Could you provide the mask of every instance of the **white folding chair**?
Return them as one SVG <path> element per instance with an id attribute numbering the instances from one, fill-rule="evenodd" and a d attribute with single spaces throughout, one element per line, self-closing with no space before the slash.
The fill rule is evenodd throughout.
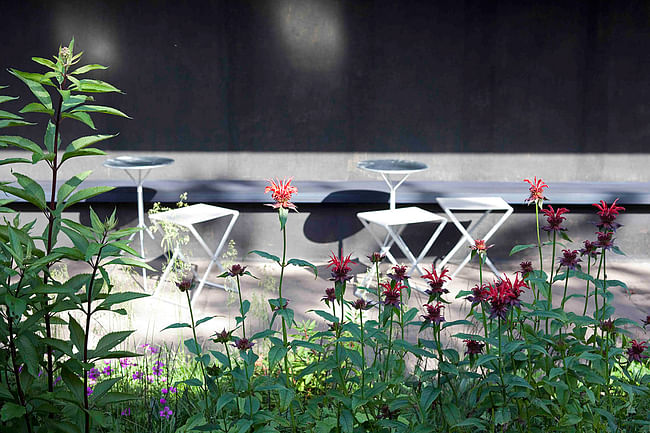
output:
<path id="1" fill-rule="evenodd" d="M 412 265 L 408 272 L 409 276 L 415 268 L 422 276 L 424 272 L 419 264 L 440 234 L 447 222 L 447 218 L 417 207 L 408 207 L 395 209 L 361 212 L 356 215 L 380 247 L 380 251 L 395 265 L 399 264 L 390 252 L 391 248 L 395 243 Z M 438 226 L 416 258 L 400 235 L 409 224 L 431 223 Z M 372 228 L 373 224 L 382 228 L 387 232 L 383 241 Z M 365 287 L 370 277 L 368 272 L 361 285 Z"/>
<path id="2" fill-rule="evenodd" d="M 224 267 L 219 260 L 219 256 L 239 215 L 239 211 L 203 204 L 197 204 L 188 206 L 150 215 L 150 219 L 157 223 L 172 223 L 187 228 L 201 246 L 210 260 L 206 270 L 200 280 L 197 288 L 192 291 L 192 304 L 197 299 L 202 290 L 205 285 L 226 289 L 225 285 L 207 281 L 208 276 L 215 263 L 221 271 L 224 271 Z M 223 234 L 215 250 L 212 251 L 194 227 L 195 224 L 216 220 L 227 216 L 231 217 L 230 221 Z M 176 244 L 172 258 L 167 265 L 156 287 L 156 291 L 163 284 L 164 284 L 175 261 L 182 254 L 180 246 Z"/>
<path id="3" fill-rule="evenodd" d="M 449 218 L 462 234 L 461 238 L 445 257 L 440 264 L 440 268 L 444 267 L 465 242 L 470 246 L 474 245 L 476 239 L 482 239 L 487 242 L 504 223 L 513 212 L 513 208 L 500 197 L 441 197 L 436 200 Z M 472 233 L 491 212 L 505 212 L 501 217 L 483 237 L 473 237 Z M 477 220 L 469 225 L 467 229 L 463 226 L 456 216 L 452 211 L 483 211 L 482 216 Z M 453 273 L 452 278 L 471 260 L 471 250 Z M 490 259 L 486 255 L 485 261 L 495 275 L 499 278 L 499 272 Z"/>

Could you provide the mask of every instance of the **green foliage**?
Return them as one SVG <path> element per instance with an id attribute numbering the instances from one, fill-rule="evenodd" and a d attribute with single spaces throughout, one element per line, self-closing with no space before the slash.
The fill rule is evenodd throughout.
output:
<path id="1" fill-rule="evenodd" d="M 120 256 L 122 251 L 135 252 L 123 241 L 133 230 L 115 230 L 117 223 L 115 212 L 103 219 L 90 208 L 90 225 L 86 226 L 63 218 L 63 211 L 72 205 L 112 189 L 108 187 L 79 188 L 90 172 L 81 173 L 70 178 L 48 196 L 38 182 L 14 170 L 15 183 L 0 183 L 0 191 L 28 202 L 42 212 L 47 224 L 43 234 L 33 233 L 34 221 L 24 223 L 18 214 L 12 219 L 4 218 L 0 226 L 0 339 L 7 355 L 0 358 L 5 380 L 0 391 L 2 429 L 9 431 L 41 431 L 90 432 L 108 424 L 103 412 L 111 405 L 131 397 L 111 391 L 120 378 L 104 381 L 93 390 L 89 386 L 89 373 L 94 363 L 123 356 L 129 353 L 115 349 L 134 331 L 116 331 L 102 336 L 94 347 L 90 342 L 90 326 L 92 315 L 98 311 L 120 311 L 113 307 L 145 295 L 138 293 L 115 293 L 110 278 L 110 265 L 119 263 L 131 266 L 147 266 L 140 262 Z M 81 53 L 75 55 L 73 40 L 68 47 L 61 48 L 54 61 L 35 57 L 35 62 L 50 70 L 45 73 L 32 73 L 9 69 L 10 73 L 21 81 L 38 101 L 26 104 L 19 112 L 47 116 L 42 146 L 20 136 L 0 135 L 0 145 L 16 147 L 29 154 L 30 158 L 4 159 L 0 165 L 45 162 L 50 168 L 52 185 L 56 185 L 61 165 L 68 160 L 83 156 L 105 154 L 100 149 L 89 147 L 116 135 L 94 135 L 76 138 L 65 146 L 61 120 L 66 117 L 78 120 L 95 129 L 89 112 L 128 117 L 117 109 L 85 104 L 95 99 L 86 93 L 117 92 L 117 88 L 100 80 L 76 78 L 80 74 L 105 67 L 90 65 L 71 72 L 70 68 L 80 60 Z M 89 272 L 70 277 L 54 270 L 53 265 L 70 261 L 85 262 Z M 35 125 L 20 115 L 1 110 L 0 127 Z M 53 338 L 53 325 L 65 324 L 66 339 Z M 58 246 L 60 233 L 69 239 L 73 246 Z M 10 102 L 17 98 L 0 96 L 0 102 Z M 2 206 L 3 213 L 11 210 Z M 4 199 L 0 205 L 10 204 Z"/>

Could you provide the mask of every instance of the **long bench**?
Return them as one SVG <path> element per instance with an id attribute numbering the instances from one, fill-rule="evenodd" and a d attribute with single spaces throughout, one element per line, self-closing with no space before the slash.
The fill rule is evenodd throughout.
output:
<path id="1" fill-rule="evenodd" d="M 174 203 L 178 201 L 180 193 L 188 192 L 188 203 L 269 203 L 269 195 L 264 193 L 267 181 L 233 180 L 152 180 L 145 183 L 144 194 L 146 202 Z M 422 204 L 434 204 L 437 197 L 468 196 L 499 196 L 512 205 L 523 205 L 528 193 L 528 185 L 523 182 L 480 182 L 408 181 L 401 186 L 397 194 L 397 203 Z M 650 182 L 573 182 L 569 183 L 552 183 L 547 193 L 551 203 L 566 205 L 590 205 L 601 200 L 612 201 L 618 197 L 621 205 L 634 206 L 650 205 Z M 305 181 L 295 180 L 294 183 L 300 191 L 293 197 L 296 204 L 381 204 L 389 202 L 385 183 L 381 181 Z M 106 185 L 115 186 L 113 190 L 87 201 L 106 203 L 136 203 L 135 187 L 129 180 L 119 181 L 94 181 L 85 181 L 83 187 Z M 41 182 L 45 192 L 50 190 L 50 182 Z"/>

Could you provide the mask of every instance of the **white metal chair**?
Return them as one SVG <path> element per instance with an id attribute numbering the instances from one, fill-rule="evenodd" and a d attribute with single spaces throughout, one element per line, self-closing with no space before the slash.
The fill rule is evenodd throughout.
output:
<path id="1" fill-rule="evenodd" d="M 192 303 L 197 299 L 203 288 L 206 285 L 225 289 L 225 285 L 207 281 L 208 276 L 215 263 L 223 272 L 224 268 L 219 260 L 219 256 L 239 215 L 239 211 L 205 204 L 196 204 L 188 206 L 150 215 L 150 219 L 157 223 L 163 222 L 176 224 L 183 227 L 187 228 L 202 247 L 206 254 L 210 259 L 209 263 L 195 290 L 192 291 Z M 225 217 L 231 217 L 230 222 L 223 233 L 215 250 L 212 251 L 193 225 L 219 219 Z M 175 261 L 182 253 L 179 245 L 175 245 L 172 258 L 165 268 L 156 288 L 157 289 L 164 284 Z"/>
<path id="2" fill-rule="evenodd" d="M 413 266 L 409 271 L 409 275 L 415 268 L 422 276 L 424 273 L 419 264 L 440 234 L 447 222 L 447 218 L 417 207 L 408 207 L 404 208 L 362 212 L 356 215 L 380 247 L 380 252 L 385 255 L 395 266 L 398 262 L 390 252 L 391 247 L 396 244 Z M 417 257 L 412 253 L 400 235 L 409 224 L 429 223 L 437 226 L 433 233 Z M 373 224 L 382 228 L 387 232 L 383 241 L 372 227 Z M 370 277 L 367 273 L 361 285 L 365 286 Z"/>
<path id="3" fill-rule="evenodd" d="M 482 239 L 487 242 L 504 223 L 513 212 L 513 208 L 500 197 L 441 197 L 436 200 L 449 218 L 462 234 L 461 238 L 453 248 L 448 253 L 440 264 L 440 268 L 444 267 L 463 244 L 474 245 L 475 239 Z M 483 237 L 473 237 L 472 233 L 485 218 L 491 213 L 494 212 L 504 212 L 501 217 Z M 483 211 L 483 215 L 466 229 L 457 218 L 453 211 Z M 471 250 L 453 273 L 452 277 L 456 275 L 471 259 Z M 490 259 L 486 255 L 485 262 L 496 276 L 499 277 L 499 272 Z"/>

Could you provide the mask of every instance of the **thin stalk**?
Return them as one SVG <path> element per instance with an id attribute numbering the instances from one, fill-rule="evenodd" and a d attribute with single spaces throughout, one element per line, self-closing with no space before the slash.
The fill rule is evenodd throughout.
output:
<path id="1" fill-rule="evenodd" d="M 287 246 L 286 229 L 286 225 L 282 227 L 283 241 L 283 247 L 281 269 L 279 284 L 279 296 L 280 308 L 284 308 L 286 305 L 282 296 L 282 290 L 284 270 L 287 265 L 286 262 L 286 250 Z M 288 362 L 288 350 L 284 357 L 285 384 L 288 389 L 290 385 L 290 380 L 289 376 L 290 374 Z M 283 343 L 284 347 L 288 349 L 288 340 L 287 327 L 284 316 L 281 316 Z M 296 432 L 295 416 L 294 415 L 293 406 L 290 401 L 289 406 L 292 429 L 292 432 Z"/>
<path id="2" fill-rule="evenodd" d="M 588 279 L 587 282 L 585 296 L 585 301 L 583 311 L 583 316 L 587 315 L 586 314 L 588 304 L 589 296 L 589 288 L 590 282 Z M 588 267 L 587 269 L 587 273 L 590 277 L 591 265 L 591 257 L 588 253 L 587 258 Z"/>
<path id="3" fill-rule="evenodd" d="M 536 213 L 536 223 L 538 247 L 539 256 L 540 264 L 540 268 L 539 266 L 540 271 L 543 271 L 543 263 L 542 246 L 540 236 L 539 214 L 539 207 L 536 203 L 535 207 Z"/>
<path id="4" fill-rule="evenodd" d="M 502 337 L 501 322 L 502 320 L 499 316 L 498 321 L 498 342 L 499 346 L 498 349 L 499 369 L 499 373 L 501 384 L 502 395 L 503 399 L 503 402 L 505 405 L 506 399 L 505 387 L 504 383 L 503 374 L 502 351 Z"/>
<path id="5" fill-rule="evenodd" d="M 597 291 L 598 288 L 596 282 L 594 289 L 595 290 L 594 297 L 595 307 L 594 318 L 596 322 L 594 325 L 594 347 L 596 347 L 597 341 L 598 326 L 599 314 L 598 294 Z M 597 282 L 600 277 L 600 273 L 602 268 L 604 257 L 604 249 L 601 254 L 601 260 L 600 260 L 596 278 Z"/>
<path id="6" fill-rule="evenodd" d="M 481 300 L 481 314 L 484 330 L 486 341 L 486 351 L 488 355 L 490 352 L 490 346 L 488 341 L 488 332 L 487 321 L 485 312 L 485 308 L 486 302 Z M 483 276 L 482 267 L 483 261 L 481 255 L 479 255 L 479 287 L 481 291 L 483 288 Z"/>
<path id="7" fill-rule="evenodd" d="M 240 307 L 240 312 L 242 319 L 242 328 L 243 338 L 246 338 L 245 324 L 243 308 L 243 302 L 241 292 L 240 282 L 240 278 L 239 275 L 236 275 L 236 279 L 238 291 Z"/>
<path id="8" fill-rule="evenodd" d="M 393 313 L 391 310 L 390 318 L 389 333 L 388 338 L 389 336 L 388 346 L 387 350 L 388 349 L 385 361 L 384 376 L 384 380 L 387 381 L 388 379 L 388 367 L 392 346 L 392 341 L 393 319 Z M 391 308 L 393 308 L 392 305 Z"/>
<path id="9" fill-rule="evenodd" d="M 362 400 L 364 399 L 365 385 L 365 364 L 366 366 L 365 357 L 364 332 L 363 321 L 363 309 L 359 309 L 360 319 L 360 328 L 361 336 L 360 340 L 361 346 L 362 366 L 361 371 L 361 396 Z"/>
<path id="10" fill-rule="evenodd" d="M 28 432 L 32 433 L 32 428 L 30 419 L 26 409 L 27 407 L 25 396 L 22 387 L 19 368 L 17 361 L 16 350 L 13 327 L 13 319 L 11 316 L 9 311 L 7 310 L 9 340 L 9 342 L 13 373 L 15 378 L 18 395 L 20 404 L 25 408 L 25 412 L 24 417 Z"/>
<path id="11" fill-rule="evenodd" d="M 565 282 L 563 296 L 562 300 L 561 305 L 562 310 L 564 310 L 564 306 L 566 301 L 566 297 L 568 285 L 569 275 L 569 270 L 568 268 L 566 269 Z"/>
<path id="12" fill-rule="evenodd" d="M 191 319 L 191 323 L 194 341 L 195 343 L 195 348 L 198 349 L 199 345 L 197 336 L 195 323 L 191 301 L 189 291 L 185 291 L 189 308 Z M 199 360 L 199 365 L 201 370 L 203 381 L 203 386 L 205 405 L 205 412 L 207 418 L 209 404 L 208 400 L 208 396 L 207 379 L 204 368 L 203 362 Z"/>
<path id="13" fill-rule="evenodd" d="M 548 303 L 547 310 L 553 310 L 552 295 L 552 291 L 553 277 L 555 257 L 556 243 L 556 231 L 553 231 L 552 253 L 551 258 L 551 264 L 549 280 L 548 296 L 547 301 L 548 299 Z M 549 320 L 550 319 L 546 318 L 545 328 L 547 335 L 549 332 Z"/>
<path id="14" fill-rule="evenodd" d="M 93 297 L 92 294 L 93 291 L 95 278 L 98 270 L 103 247 L 102 245 L 97 253 L 95 262 L 92 266 L 92 272 L 90 280 L 87 287 L 87 298 L 86 321 L 84 340 L 83 362 L 87 365 L 88 359 L 88 353 L 90 326 L 92 313 L 91 306 Z M 90 418 L 88 392 L 87 393 L 88 385 L 88 375 L 84 367 L 84 375 L 83 380 L 84 384 L 83 388 L 84 398 L 85 432 L 90 433 Z M 106 238 L 106 234 L 105 232 L 101 243 L 103 244 Z"/>

